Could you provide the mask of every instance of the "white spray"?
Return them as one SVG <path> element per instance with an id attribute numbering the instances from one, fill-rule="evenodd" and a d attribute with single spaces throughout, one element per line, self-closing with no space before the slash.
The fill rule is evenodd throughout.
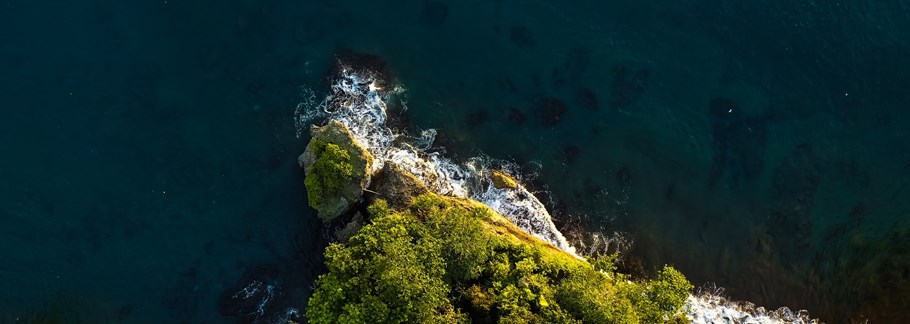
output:
<path id="1" fill-rule="evenodd" d="M 391 96 L 404 91 L 402 87 L 396 86 L 390 89 L 381 88 L 377 72 L 358 70 L 349 66 L 342 66 L 340 75 L 333 76 L 329 94 L 323 100 L 318 100 L 314 90 L 304 89 L 303 101 L 296 107 L 295 120 L 299 137 L 313 121 L 331 119 L 339 121 L 349 128 L 357 141 L 376 158 L 372 172 L 382 169 L 386 161 L 393 161 L 417 177 L 430 188 L 440 194 L 478 200 L 513 221 L 517 226 L 577 257 L 576 250 L 556 227 L 544 204 L 521 184 L 514 190 L 496 189 L 489 178 L 492 161 L 482 156 L 473 158 L 463 165 L 455 162 L 437 152 L 431 152 L 437 131 L 431 129 L 423 131 L 419 136 L 409 137 L 387 125 L 387 102 Z M 693 323 L 815 323 L 805 311 L 793 312 L 784 307 L 774 311 L 767 311 L 750 303 L 727 301 L 717 292 L 701 292 L 688 297 L 685 313 Z M 512 174 L 521 179 L 517 166 L 503 161 L 498 161 Z"/>
<path id="2" fill-rule="evenodd" d="M 387 161 L 392 161 L 416 176 L 430 188 L 439 194 L 474 199 L 483 203 L 511 220 L 522 229 L 574 255 L 575 249 L 557 229 L 543 203 L 522 185 L 513 190 L 496 189 L 489 179 L 491 160 L 480 157 L 471 159 L 468 163 L 461 165 L 438 153 L 429 151 L 435 138 L 436 130 L 425 130 L 417 138 L 408 138 L 399 130 L 393 129 L 387 125 L 387 101 L 391 96 L 404 90 L 400 87 L 385 89 L 380 87 L 376 72 L 357 70 L 348 66 L 342 66 L 340 75 L 335 76 L 330 86 L 330 93 L 320 102 L 312 90 L 305 90 L 304 101 L 297 106 L 296 115 L 298 134 L 314 121 L 326 119 L 338 120 L 349 128 L 357 141 L 376 158 L 372 171 L 379 171 Z"/>

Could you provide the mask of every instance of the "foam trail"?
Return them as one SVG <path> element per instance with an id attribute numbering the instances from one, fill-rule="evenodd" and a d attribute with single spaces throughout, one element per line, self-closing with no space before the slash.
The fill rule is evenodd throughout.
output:
<path id="1" fill-rule="evenodd" d="M 459 164 L 433 150 L 436 131 L 432 129 L 422 131 L 418 136 L 410 137 L 387 125 L 387 103 L 391 96 L 403 92 L 401 87 L 386 89 L 379 87 L 380 75 L 372 71 L 355 69 L 340 62 L 340 74 L 332 77 L 329 95 L 318 101 L 315 91 L 304 89 L 304 99 L 294 112 L 299 137 L 315 121 L 330 119 L 338 120 L 349 128 L 357 141 L 376 158 L 372 172 L 380 170 L 387 161 L 392 161 L 413 174 L 431 189 L 440 194 L 478 200 L 513 221 L 517 226 L 577 257 L 576 250 L 556 227 L 544 204 L 522 185 L 513 190 L 498 189 L 493 186 L 489 175 L 494 161 L 484 157 L 476 157 L 463 164 Z M 685 312 L 692 323 L 744 323 L 761 324 L 784 323 L 819 323 L 802 310 L 795 313 L 784 307 L 770 312 L 751 303 L 728 301 L 716 291 L 712 293 L 702 292 L 688 296 Z M 614 238 L 599 238 L 604 242 L 594 242 L 590 250 L 608 250 L 611 244 L 628 245 L 627 238 L 614 234 Z M 520 177 L 517 165 L 497 161 L 507 173 Z"/>
<path id="2" fill-rule="evenodd" d="M 387 103 L 390 96 L 403 91 L 400 87 L 385 89 L 379 86 L 380 75 L 375 72 L 346 66 L 341 62 L 340 74 L 332 77 L 330 92 L 323 100 L 319 101 L 312 90 L 304 90 L 304 101 L 297 106 L 296 121 L 299 137 L 306 126 L 317 120 L 334 119 L 346 125 L 359 143 L 365 147 L 376 159 L 372 172 L 380 170 L 387 161 L 393 161 L 415 175 L 430 188 L 440 194 L 478 200 L 511 220 L 522 229 L 574 255 L 575 250 L 557 229 L 543 203 L 521 185 L 516 190 L 504 190 L 493 187 L 489 179 L 490 165 L 489 159 L 476 158 L 463 165 L 457 163 L 437 152 L 430 152 L 436 134 L 436 130 L 424 130 L 417 138 L 410 138 L 387 125 Z"/>

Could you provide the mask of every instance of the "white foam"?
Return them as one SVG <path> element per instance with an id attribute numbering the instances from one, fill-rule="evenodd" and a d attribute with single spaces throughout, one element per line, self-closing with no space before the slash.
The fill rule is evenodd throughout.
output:
<path id="1" fill-rule="evenodd" d="M 415 175 L 430 188 L 440 194 L 478 200 L 511 220 L 522 229 L 574 255 L 575 250 L 557 229 L 543 203 L 523 186 L 513 190 L 503 190 L 493 187 L 489 178 L 490 167 L 488 159 L 476 158 L 463 165 L 457 163 L 437 152 L 431 152 L 437 131 L 431 129 L 422 131 L 420 135 L 412 138 L 403 135 L 401 130 L 393 129 L 387 125 L 387 102 L 392 95 L 402 92 L 403 88 L 384 89 L 377 86 L 378 75 L 370 71 L 358 71 L 350 67 L 342 67 L 341 74 L 334 77 L 330 87 L 330 93 L 321 101 L 316 99 L 315 91 L 304 89 L 304 100 L 297 107 L 295 120 L 300 137 L 307 126 L 315 121 L 330 119 L 339 121 L 349 128 L 357 141 L 367 149 L 376 159 L 372 172 L 380 170 L 387 161 L 393 161 Z"/>
<path id="2" fill-rule="evenodd" d="M 248 315 L 254 315 L 257 319 L 266 316 L 266 308 L 269 307 L 269 303 L 276 297 L 277 289 L 276 285 L 263 283 L 262 281 L 254 280 L 241 290 L 236 293 L 231 297 L 235 299 L 248 300 L 255 297 L 260 299 L 256 303 L 256 309 Z M 292 315 L 300 312 L 295 309 L 289 309 L 287 314 Z"/>
<path id="3" fill-rule="evenodd" d="M 821 322 L 817 319 L 813 319 L 805 309 L 795 312 L 786 307 L 781 307 L 772 311 L 749 302 L 733 301 L 723 297 L 723 289 L 715 287 L 706 291 L 702 289 L 688 297 L 685 309 L 686 316 L 695 324 L 731 324 L 735 323 L 754 324 L 781 324 L 785 323 L 800 324 L 816 324 Z"/>
<path id="4" fill-rule="evenodd" d="M 569 245 L 562 233 L 558 231 L 543 203 L 524 187 L 520 185 L 515 189 L 511 190 L 499 189 L 487 183 L 484 190 L 471 198 L 482 202 L 514 222 L 517 226 L 534 235 L 547 241 L 568 252 L 575 253 L 575 248 Z"/>
<path id="5" fill-rule="evenodd" d="M 468 163 L 458 164 L 436 151 L 432 151 L 437 132 L 433 129 L 424 130 L 418 136 L 409 136 L 387 125 L 387 102 L 392 95 L 401 93 L 404 88 L 383 89 L 376 86 L 377 75 L 369 71 L 356 71 L 350 67 L 342 69 L 341 75 L 335 76 L 330 88 L 331 93 L 320 101 L 312 89 L 304 89 L 304 100 L 297 106 L 295 123 L 300 137 L 314 121 L 332 119 L 343 123 L 350 129 L 356 140 L 376 158 L 372 171 L 376 172 L 383 167 L 386 161 L 392 161 L 413 174 L 438 194 L 474 199 L 485 204 L 514 222 L 517 226 L 577 257 L 576 250 L 556 227 L 544 204 L 531 192 L 521 184 L 521 176 L 517 165 L 503 161 L 496 161 L 502 170 L 515 176 L 519 181 L 518 189 L 511 190 L 498 189 L 493 186 L 490 177 L 493 161 L 488 158 L 480 156 L 470 159 Z M 760 324 L 783 323 L 819 323 L 809 317 L 806 311 L 793 312 L 785 307 L 770 312 L 751 303 L 728 301 L 717 293 L 700 292 L 689 296 L 685 310 L 687 317 L 694 323 L 749 323 Z M 616 233 L 610 237 L 596 237 L 591 246 L 585 248 L 587 252 L 609 250 L 611 246 L 628 246 L 631 241 L 623 235 Z"/>

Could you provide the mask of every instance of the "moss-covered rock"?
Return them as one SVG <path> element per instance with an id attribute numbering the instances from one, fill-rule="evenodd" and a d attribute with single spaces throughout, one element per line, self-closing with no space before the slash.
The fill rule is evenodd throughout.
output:
<path id="1" fill-rule="evenodd" d="M 517 181 L 509 175 L 505 173 L 500 171 L 494 170 L 491 175 L 491 177 L 494 187 L 501 189 L 517 189 Z"/>
<path id="2" fill-rule="evenodd" d="M 305 184 L 307 189 L 309 204 L 317 211 L 320 218 L 327 222 L 337 217 L 345 212 L 360 198 L 370 179 L 370 170 L 374 160 L 372 156 L 367 150 L 357 143 L 349 129 L 342 123 L 332 120 L 325 127 L 312 126 L 311 130 L 311 140 L 307 146 L 305 152 L 298 157 L 298 162 L 305 171 Z"/>
<path id="3" fill-rule="evenodd" d="M 389 160 L 378 173 L 374 179 L 372 189 L 378 198 L 384 199 L 388 204 L 389 208 L 396 210 L 400 210 L 410 205 L 413 198 L 429 192 L 428 188 L 415 176 L 409 172 L 403 169 L 397 164 Z"/>

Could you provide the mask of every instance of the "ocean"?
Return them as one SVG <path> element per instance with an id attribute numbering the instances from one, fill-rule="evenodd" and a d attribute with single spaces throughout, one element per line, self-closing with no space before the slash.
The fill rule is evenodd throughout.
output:
<path id="1" fill-rule="evenodd" d="M 910 318 L 910 127 L 907 109 L 910 97 L 910 2 L 899 0 L 835 2 L 743 1 L 511 1 L 247 1 L 227 2 L 170 0 L 147 3 L 108 1 L 7 1 L 0 4 L 0 92 L 4 105 L 0 131 L 0 323 L 55 316 L 88 323 L 212 323 L 273 320 L 276 315 L 303 311 L 314 280 L 323 270 L 321 252 L 332 238 L 333 226 L 321 224 L 307 204 L 303 176 L 295 160 L 306 144 L 305 128 L 294 115 L 310 96 L 326 96 L 325 79 L 336 53 L 346 49 L 381 57 L 403 92 L 390 103 L 390 115 L 409 135 L 435 129 L 436 152 L 460 163 L 479 157 L 508 164 L 546 206 L 556 225 L 581 254 L 621 250 L 624 270 L 646 274 L 667 264 L 676 266 L 697 286 L 770 308 L 805 309 L 830 324 L 863 319 L 885 323 Z M 271 288 L 277 301 L 264 308 L 231 302 L 236 293 L 257 283 Z"/>

